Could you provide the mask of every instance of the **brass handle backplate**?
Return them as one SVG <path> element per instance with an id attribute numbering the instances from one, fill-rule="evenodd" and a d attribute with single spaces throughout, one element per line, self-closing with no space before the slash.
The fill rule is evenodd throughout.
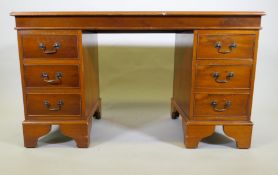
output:
<path id="1" fill-rule="evenodd" d="M 44 71 L 41 75 L 43 79 L 43 81 L 49 84 L 57 84 L 61 83 L 61 79 L 63 75 L 63 73 L 61 72 L 56 72 L 55 75 L 55 79 L 54 80 L 50 80 L 49 77 L 48 73 L 45 72 Z"/>
<path id="2" fill-rule="evenodd" d="M 228 82 L 234 77 L 235 73 L 233 72 L 228 72 L 226 76 L 226 79 L 224 80 L 219 80 L 220 74 L 219 72 L 213 72 L 212 75 L 213 79 L 214 77 L 215 82 L 220 83 L 227 83 Z"/>
<path id="3" fill-rule="evenodd" d="M 214 100 L 211 102 L 211 106 L 212 106 L 214 111 L 219 112 L 223 112 L 227 110 L 227 109 L 231 107 L 232 103 L 230 100 L 226 100 L 223 106 L 223 108 L 217 108 L 218 104 L 216 100 Z"/>
<path id="4" fill-rule="evenodd" d="M 44 100 L 44 102 L 43 102 L 45 107 L 50 111 L 60 111 L 61 110 L 63 105 L 64 105 L 64 101 L 62 100 L 58 100 L 57 105 L 56 107 L 51 107 L 51 104 L 48 102 L 50 101 Z"/>
<path id="5" fill-rule="evenodd" d="M 43 53 L 48 54 L 53 54 L 57 52 L 58 50 L 59 48 L 60 50 L 61 44 L 57 42 L 55 43 L 54 43 L 52 47 L 53 47 L 52 50 L 47 50 L 46 45 L 44 43 L 40 43 L 39 45 L 39 49 L 40 47 L 43 51 Z"/>
<path id="6" fill-rule="evenodd" d="M 228 50 L 223 50 L 222 47 L 222 43 L 219 41 L 215 43 L 215 48 L 216 48 L 218 53 L 223 54 L 227 54 L 232 52 L 233 50 L 233 49 L 237 48 L 237 44 L 234 42 L 233 42 L 229 45 Z"/>

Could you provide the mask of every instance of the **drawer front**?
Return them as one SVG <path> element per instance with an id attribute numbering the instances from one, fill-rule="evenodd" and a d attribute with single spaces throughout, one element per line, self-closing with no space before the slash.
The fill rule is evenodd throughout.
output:
<path id="1" fill-rule="evenodd" d="M 198 59 L 221 59 L 226 58 L 224 59 L 231 58 L 252 58 L 253 60 L 254 54 L 254 50 L 256 38 L 256 35 L 252 34 L 200 34 L 198 35 L 197 58 Z"/>
<path id="2" fill-rule="evenodd" d="M 250 88 L 250 81 L 251 71 L 252 65 L 201 65 L 197 64 L 196 74 L 195 87 L 200 88 Z"/>
<path id="3" fill-rule="evenodd" d="M 249 94 L 216 94 L 197 93 L 194 97 L 194 116 L 197 117 L 230 117 L 228 116 L 241 117 L 248 116 L 248 114 Z"/>
<path id="4" fill-rule="evenodd" d="M 27 110 L 27 115 L 54 115 L 52 116 L 59 115 L 80 115 L 81 111 L 81 102 L 80 95 L 78 94 L 29 94 L 26 96 Z"/>
<path id="5" fill-rule="evenodd" d="M 77 41 L 78 41 L 77 35 L 43 35 L 35 34 L 37 35 L 29 34 L 26 34 L 22 35 L 22 42 L 23 58 L 52 58 L 50 59 L 57 58 L 78 58 L 78 45 Z"/>
<path id="6" fill-rule="evenodd" d="M 24 74 L 25 86 L 28 87 L 79 87 L 79 66 L 77 65 L 65 65 L 67 66 L 61 65 L 25 65 L 24 68 Z"/>

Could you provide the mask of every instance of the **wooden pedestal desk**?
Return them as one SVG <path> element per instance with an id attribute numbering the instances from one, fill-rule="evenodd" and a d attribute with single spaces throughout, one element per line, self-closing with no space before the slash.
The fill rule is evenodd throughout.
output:
<path id="1" fill-rule="evenodd" d="M 88 147 L 90 142 L 90 133 L 92 117 L 101 119 L 101 102 L 99 94 L 98 58 L 97 41 L 97 33 L 108 32 L 169 32 L 176 33 L 176 40 L 174 64 L 173 96 L 171 100 L 171 110 L 172 120 L 181 115 L 184 132 L 184 143 L 187 148 L 196 148 L 200 140 L 214 133 L 215 125 L 223 125 L 224 132 L 229 136 L 235 139 L 238 148 L 249 148 L 251 143 L 252 123 L 250 119 L 254 84 L 259 31 L 261 27 L 261 17 L 265 12 L 14 12 L 10 14 L 16 18 L 16 29 L 18 33 L 18 42 L 25 115 L 23 125 L 24 141 L 25 147 L 36 147 L 38 138 L 48 133 L 54 124 L 59 126 L 62 133 L 74 139 L 79 147 Z M 88 51 L 82 44 L 86 38 L 83 37 L 82 33 L 91 33 L 89 40 L 93 43 Z"/>

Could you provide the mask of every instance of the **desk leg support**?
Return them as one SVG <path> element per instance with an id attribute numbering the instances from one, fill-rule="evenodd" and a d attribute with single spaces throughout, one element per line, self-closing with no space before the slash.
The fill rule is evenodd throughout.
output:
<path id="1" fill-rule="evenodd" d="M 252 131 L 252 124 L 248 125 L 224 125 L 223 128 L 224 133 L 228 136 L 233 138 L 236 142 L 236 144 L 237 148 L 242 149 L 246 149 L 250 148 L 251 143 Z"/>
<path id="2" fill-rule="evenodd" d="M 99 120 L 100 118 L 101 120 L 101 113 L 102 115 L 101 111 L 102 113 L 101 104 L 101 98 L 98 99 L 98 105 L 97 103 L 98 106 L 93 116 L 94 118 Z"/>
<path id="3" fill-rule="evenodd" d="M 35 148 L 37 145 L 38 139 L 43 136 L 50 132 L 51 128 L 51 124 L 40 124 L 27 122 L 23 122 L 23 128 L 24 142 L 24 146 L 27 148 Z"/>
<path id="4" fill-rule="evenodd" d="M 202 139 L 211 135 L 215 132 L 215 125 L 200 125 L 188 124 L 183 120 L 182 124 L 183 122 L 184 138 L 184 143 L 186 148 L 197 148 L 199 143 Z"/>
<path id="5" fill-rule="evenodd" d="M 175 106 L 174 100 L 172 97 L 171 102 L 171 118 L 173 119 L 177 119 L 179 117 L 179 113 Z"/>
<path id="6" fill-rule="evenodd" d="M 60 126 L 60 130 L 63 134 L 72 138 L 75 140 L 77 147 L 82 148 L 88 148 L 90 143 L 90 138 L 91 124 L 91 120 L 90 120 L 86 123 L 80 123 L 74 124 L 76 123 L 62 124 Z"/>

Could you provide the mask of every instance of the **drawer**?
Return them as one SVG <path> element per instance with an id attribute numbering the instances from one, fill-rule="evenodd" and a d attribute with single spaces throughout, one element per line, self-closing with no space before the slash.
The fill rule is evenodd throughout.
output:
<path id="1" fill-rule="evenodd" d="M 24 68 L 24 74 L 25 86 L 28 87 L 79 87 L 79 66 L 77 65 L 25 65 Z"/>
<path id="2" fill-rule="evenodd" d="M 58 58 L 68 58 L 77 59 L 78 57 L 78 36 L 76 35 L 63 35 L 45 34 L 41 33 L 43 34 L 23 34 L 22 37 L 22 47 L 23 58 L 49 58 L 53 59 Z"/>
<path id="3" fill-rule="evenodd" d="M 80 115 L 81 111 L 81 102 L 80 95 L 78 94 L 27 94 L 26 99 L 27 111 L 27 115 L 42 115 L 40 116 L 47 115 Z"/>
<path id="4" fill-rule="evenodd" d="M 214 94 L 200 93 L 196 93 L 194 96 L 194 116 L 197 117 L 230 117 L 228 116 L 235 117 L 239 117 L 248 116 L 248 114 L 249 94 Z"/>
<path id="5" fill-rule="evenodd" d="M 250 79 L 251 75 L 252 65 L 207 65 L 197 64 L 196 67 L 196 72 L 195 87 L 198 88 L 239 88 L 246 89 L 250 88 Z"/>
<path id="6" fill-rule="evenodd" d="M 199 34 L 198 37 L 197 55 L 197 59 L 218 59 L 239 58 L 249 58 L 253 59 L 255 46 L 256 36 L 255 34 L 220 34 L 215 33 L 209 34 L 211 33 L 207 34 Z"/>

